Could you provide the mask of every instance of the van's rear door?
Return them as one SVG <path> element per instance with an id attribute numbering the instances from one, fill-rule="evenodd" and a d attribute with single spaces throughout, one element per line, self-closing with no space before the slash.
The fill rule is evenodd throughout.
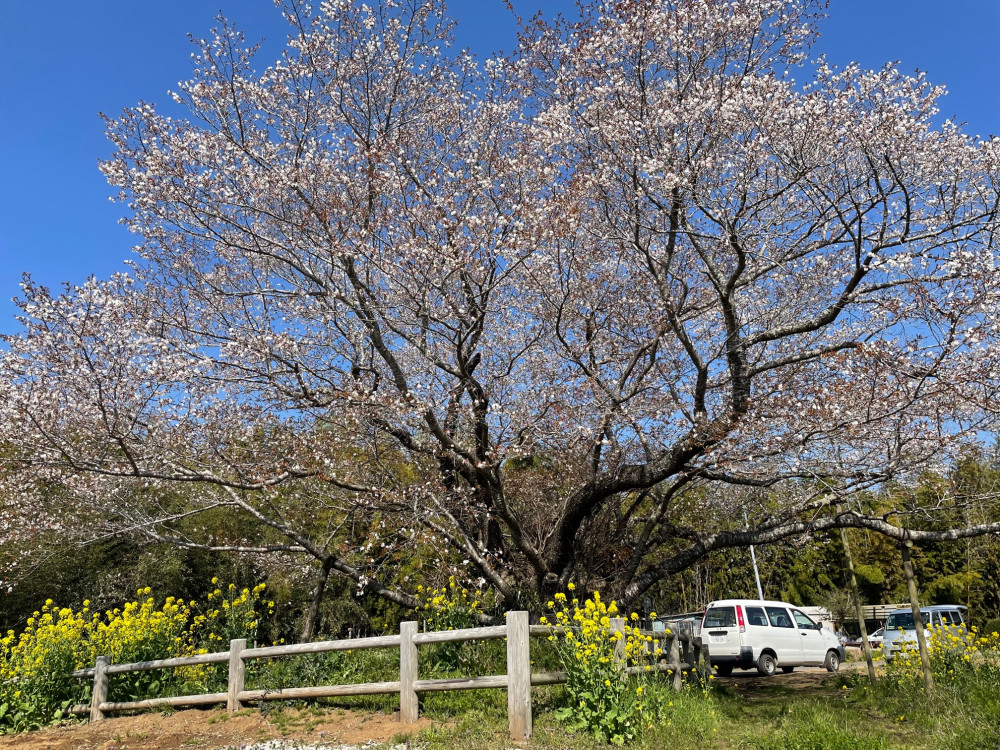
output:
<path id="1" fill-rule="evenodd" d="M 725 656 L 739 657 L 741 642 L 736 605 L 717 605 L 710 603 L 703 620 L 701 633 L 703 641 L 708 647 L 710 657 Z"/>

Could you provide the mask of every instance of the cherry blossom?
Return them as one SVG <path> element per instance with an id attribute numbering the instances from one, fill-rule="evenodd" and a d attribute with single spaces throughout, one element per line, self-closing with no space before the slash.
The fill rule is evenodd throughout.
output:
<path id="1" fill-rule="evenodd" d="M 56 294 L 25 284 L 23 336 L 11 338 L 2 365 L 4 440 L 17 448 L 2 478 L 33 508 L 46 508 L 41 488 L 56 485 L 99 520 L 95 534 L 133 529 L 181 545 L 312 556 L 367 591 L 412 605 L 404 581 L 389 582 L 393 556 L 428 544 L 511 603 L 525 586 L 541 593 L 588 576 L 632 600 L 658 580 L 718 547 L 767 542 L 844 524 L 904 534 L 886 520 L 831 510 L 856 491 L 909 480 L 996 426 L 1000 284 L 997 267 L 1000 140 L 976 141 L 937 116 L 942 87 L 894 69 L 835 68 L 810 56 L 821 4 L 802 0 L 610 0 L 581 3 L 577 17 L 525 22 L 515 55 L 481 61 L 450 47 L 451 22 L 439 0 L 370 3 L 285 4 L 289 43 L 281 58 L 261 71 L 244 38 L 227 24 L 198 44 L 193 76 L 173 96 L 187 116 L 169 117 L 145 102 L 106 122 L 115 153 L 101 168 L 128 208 L 125 221 L 139 240 L 131 273 Z M 733 487 L 769 487 L 786 499 L 778 511 L 757 508 L 749 530 L 678 528 L 672 505 L 687 492 L 723 504 Z M 179 536 L 176 516 L 221 507 L 249 515 L 270 531 L 269 542 Z M 345 543 L 348 519 L 367 519 L 364 542 Z M 186 487 L 183 510 L 162 501 L 178 486 Z"/>

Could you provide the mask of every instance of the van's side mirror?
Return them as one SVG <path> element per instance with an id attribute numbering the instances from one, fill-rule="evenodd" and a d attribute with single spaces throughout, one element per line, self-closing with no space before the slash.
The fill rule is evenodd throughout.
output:
<path id="1" fill-rule="evenodd" d="M 823 624 L 821 623 L 816 623 L 815 625 L 815 629 L 819 631 L 823 630 Z"/>

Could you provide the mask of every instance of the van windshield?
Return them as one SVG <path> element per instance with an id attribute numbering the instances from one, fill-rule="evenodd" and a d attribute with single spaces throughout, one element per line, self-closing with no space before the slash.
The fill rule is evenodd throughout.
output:
<path id="1" fill-rule="evenodd" d="M 911 612 L 905 612 L 903 613 L 894 613 L 889 615 L 886 626 L 886 630 L 895 630 L 901 628 L 904 630 L 915 630 L 913 616 Z M 921 612 L 921 618 L 925 626 L 929 621 L 929 613 Z"/>
<path id="2" fill-rule="evenodd" d="M 736 623 L 735 607 L 730 606 L 728 607 L 714 607 L 707 610 L 702 628 L 734 627 Z"/>

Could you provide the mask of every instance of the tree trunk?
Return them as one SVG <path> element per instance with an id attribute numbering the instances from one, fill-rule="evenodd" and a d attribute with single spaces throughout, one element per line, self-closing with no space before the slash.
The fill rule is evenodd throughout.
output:
<path id="1" fill-rule="evenodd" d="M 325 560 L 317 577 L 312 599 L 308 608 L 302 630 L 300 641 L 305 642 L 312 640 L 318 618 L 321 603 L 329 576 L 331 570 L 334 562 L 334 558 L 330 557 Z"/>
<path id="2" fill-rule="evenodd" d="M 876 682 L 876 673 L 865 621 L 862 609 L 862 604 L 859 592 L 848 538 L 846 529 L 841 528 L 841 536 L 849 578 L 852 593 L 861 636 L 862 643 L 868 670 L 869 677 L 872 684 Z"/>
<path id="3" fill-rule="evenodd" d="M 933 688 L 933 680 L 927 647 L 923 620 L 921 615 L 916 583 L 910 554 L 911 540 L 906 540 L 901 545 L 904 572 L 912 611 L 923 673 L 925 687 L 929 693 Z"/>

